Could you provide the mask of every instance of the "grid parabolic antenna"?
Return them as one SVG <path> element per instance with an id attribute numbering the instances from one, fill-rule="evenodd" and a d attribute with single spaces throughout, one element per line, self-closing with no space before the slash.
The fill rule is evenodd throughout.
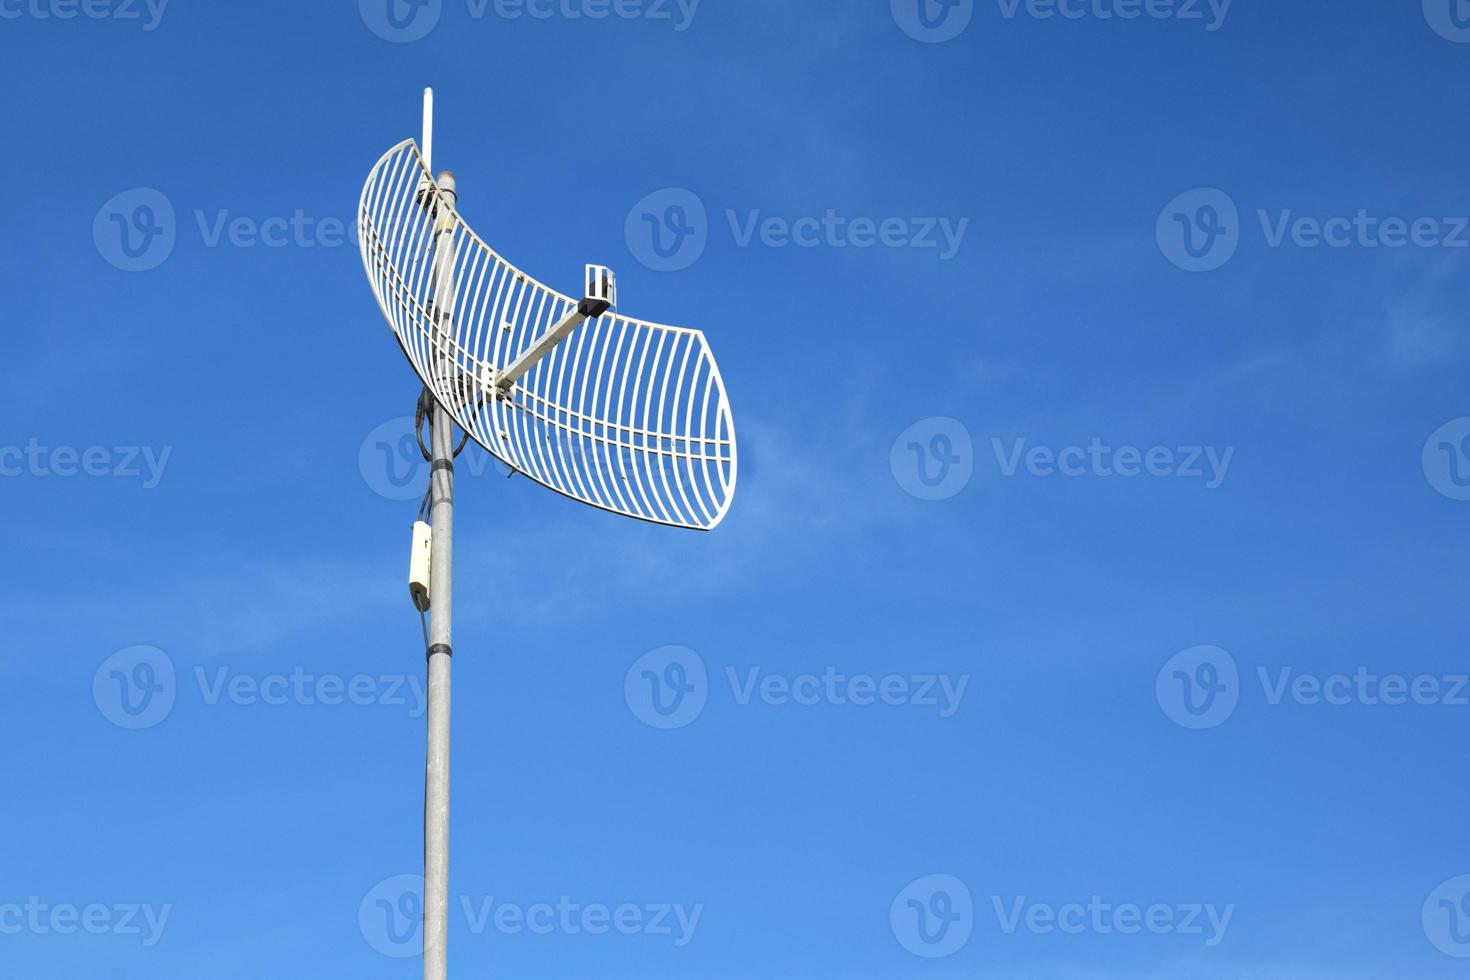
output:
<path id="1" fill-rule="evenodd" d="M 615 513 L 670 526 L 710 531 L 722 521 L 733 499 L 738 467 L 733 421 L 725 386 L 701 331 L 651 323 L 604 311 L 585 320 L 546 353 L 541 350 L 553 328 L 576 314 L 582 301 L 552 290 L 507 262 L 462 220 L 450 195 L 434 180 L 415 141 L 409 139 L 385 153 L 366 180 L 359 209 L 359 237 L 364 266 L 382 312 L 422 382 L 468 436 L 512 470 L 572 499 Z M 544 355 L 510 385 L 504 376 L 539 352 Z"/>

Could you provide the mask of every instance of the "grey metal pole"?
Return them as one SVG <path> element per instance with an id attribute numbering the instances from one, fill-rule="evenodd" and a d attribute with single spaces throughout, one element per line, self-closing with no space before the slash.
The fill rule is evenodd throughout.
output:
<path id="1" fill-rule="evenodd" d="M 432 539 L 430 578 L 430 645 L 428 651 L 427 760 L 425 805 L 424 980 L 447 980 L 447 952 L 449 909 L 449 838 L 452 636 L 452 600 L 454 429 L 449 412 L 435 400 L 432 415 L 432 469 L 430 478 Z M 448 214 L 439 214 L 436 221 L 438 233 L 434 259 L 437 315 L 446 321 L 453 316 L 453 222 Z M 446 194 L 455 194 L 453 175 L 443 174 L 437 181 Z M 453 373 L 445 357 L 444 370 Z"/>
<path id="2" fill-rule="evenodd" d="M 430 646 L 428 651 L 427 760 L 425 808 L 424 980 L 446 980 L 449 901 L 449 839 L 452 619 L 453 431 L 449 413 L 436 402 L 433 410 L 431 497 L 432 546 L 430 583 L 431 601 Z"/>

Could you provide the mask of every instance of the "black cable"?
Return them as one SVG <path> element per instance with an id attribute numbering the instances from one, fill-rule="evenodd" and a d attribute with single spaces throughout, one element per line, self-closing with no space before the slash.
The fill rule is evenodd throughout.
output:
<path id="1" fill-rule="evenodd" d="M 433 402 L 431 393 L 426 387 L 416 408 L 415 425 L 415 436 L 421 453 L 425 461 L 432 462 L 433 457 L 431 452 L 424 442 L 422 432 L 425 421 L 430 419 L 430 412 Z M 462 440 L 452 454 L 452 458 L 457 458 L 462 454 L 471 438 L 469 432 L 465 430 Z M 477 402 L 474 410 L 477 414 L 483 407 L 484 401 L 483 396 Z"/>
<path id="2" fill-rule="evenodd" d="M 432 462 L 432 454 L 424 442 L 422 433 L 424 424 L 428 416 L 428 407 L 426 403 L 431 395 L 426 387 L 416 407 L 415 424 L 415 437 L 423 459 L 427 462 Z"/>
<path id="3" fill-rule="evenodd" d="M 463 438 L 453 454 L 453 458 L 458 458 L 462 453 L 466 447 L 471 437 L 469 432 L 465 429 Z M 476 416 L 482 410 L 484 403 L 484 396 L 482 395 L 477 400 L 473 412 Z"/>

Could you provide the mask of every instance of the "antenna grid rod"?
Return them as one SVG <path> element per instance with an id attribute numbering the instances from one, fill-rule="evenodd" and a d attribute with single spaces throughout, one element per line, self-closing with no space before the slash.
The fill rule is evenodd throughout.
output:
<path id="1" fill-rule="evenodd" d="M 423 99 L 423 125 L 422 129 L 423 141 L 421 149 L 426 169 L 432 174 L 433 146 L 433 129 L 434 97 L 432 88 L 425 88 Z"/>

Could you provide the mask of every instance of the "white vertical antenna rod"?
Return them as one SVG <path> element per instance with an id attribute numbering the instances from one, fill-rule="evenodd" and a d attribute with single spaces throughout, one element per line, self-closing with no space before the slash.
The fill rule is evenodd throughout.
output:
<path id="1" fill-rule="evenodd" d="M 424 89 L 423 106 L 423 128 L 422 155 L 425 163 L 425 167 L 432 175 L 433 155 L 433 121 L 434 101 L 433 90 L 430 86 Z"/>

